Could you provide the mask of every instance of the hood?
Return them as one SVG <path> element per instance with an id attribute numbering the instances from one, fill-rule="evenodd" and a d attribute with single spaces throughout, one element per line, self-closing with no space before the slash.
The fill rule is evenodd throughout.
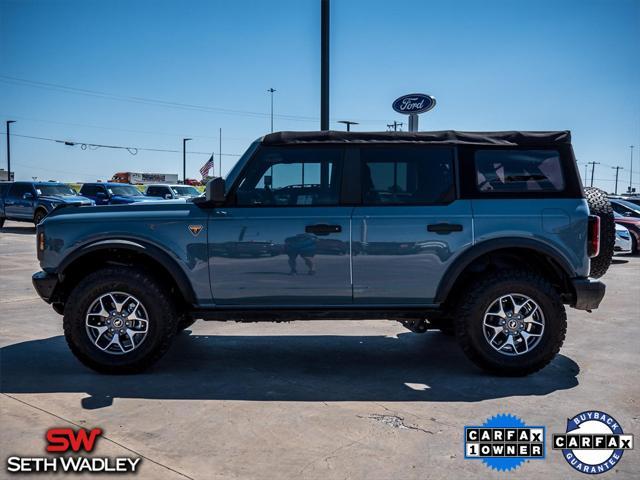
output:
<path id="1" fill-rule="evenodd" d="M 69 196 L 71 195 L 39 195 L 38 200 L 42 201 L 46 201 L 54 203 L 65 203 L 69 204 L 90 205 L 94 203 L 93 200 L 83 196 L 77 195 Z"/>
<path id="2" fill-rule="evenodd" d="M 135 203 L 155 201 L 159 201 L 164 200 L 160 197 L 136 196 L 116 195 L 112 195 L 110 199 L 111 203 Z"/>

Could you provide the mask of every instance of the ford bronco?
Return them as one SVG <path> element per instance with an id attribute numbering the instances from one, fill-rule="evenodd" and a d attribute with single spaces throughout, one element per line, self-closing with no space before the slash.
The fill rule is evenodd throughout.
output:
<path id="1" fill-rule="evenodd" d="M 32 277 L 37 292 L 63 317 L 64 332 L 71 351 L 86 365 L 101 372 L 120 373 L 140 371 L 159 359 L 169 348 L 173 337 L 198 319 L 225 321 L 280 321 L 322 319 L 394 319 L 417 333 L 433 329 L 455 335 L 464 353 L 479 366 L 498 375 L 525 375 L 543 368 L 560 351 L 567 327 L 565 305 L 584 310 L 596 309 L 605 294 L 604 284 L 591 278 L 603 275 L 611 261 L 614 239 L 613 214 L 605 197 L 597 189 L 586 192 L 593 204 L 591 213 L 578 173 L 569 132 L 368 132 L 276 132 L 254 142 L 226 177 L 210 180 L 205 196 L 178 204 L 158 203 L 69 208 L 53 212 L 37 227 L 37 253 L 42 269 Z"/>

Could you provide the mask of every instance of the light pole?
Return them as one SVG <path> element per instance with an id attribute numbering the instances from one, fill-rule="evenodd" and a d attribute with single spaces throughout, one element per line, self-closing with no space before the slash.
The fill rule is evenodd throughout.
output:
<path id="1" fill-rule="evenodd" d="M 337 122 L 340 123 L 347 125 L 346 126 L 346 131 L 349 132 L 350 130 L 351 125 L 357 125 L 360 123 L 353 121 L 345 120 L 341 120 Z"/>
<path id="2" fill-rule="evenodd" d="M 14 123 L 16 122 L 12 120 L 8 120 L 7 122 L 6 120 L 6 131 L 7 153 L 7 180 L 11 182 L 11 175 L 10 154 L 10 124 Z"/>
<path id="3" fill-rule="evenodd" d="M 633 170 L 633 150 L 634 146 L 630 145 L 630 174 L 629 187 L 628 192 L 632 194 Z"/>
<path id="4" fill-rule="evenodd" d="M 330 52 L 330 0 L 321 0 L 321 88 L 321 121 L 320 130 L 329 130 L 329 87 L 330 83 L 329 68 L 330 64 L 329 60 Z"/>
<path id="5" fill-rule="evenodd" d="M 276 90 L 272 88 L 271 88 L 267 90 L 270 94 L 271 111 L 270 118 L 271 128 L 271 132 L 275 131 L 274 130 L 273 123 L 273 93 L 277 91 Z"/>
<path id="6" fill-rule="evenodd" d="M 183 184 L 186 184 L 186 142 L 193 139 L 189 138 L 183 138 Z"/>

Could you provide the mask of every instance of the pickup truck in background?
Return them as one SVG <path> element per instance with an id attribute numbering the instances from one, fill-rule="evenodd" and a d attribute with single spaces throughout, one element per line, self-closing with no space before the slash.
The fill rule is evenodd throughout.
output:
<path id="1" fill-rule="evenodd" d="M 131 172 L 117 172 L 112 176 L 111 182 L 118 183 L 133 184 L 131 185 L 150 184 L 160 183 L 175 184 L 178 180 L 178 174 L 149 173 Z"/>
<path id="2" fill-rule="evenodd" d="M 5 220 L 32 222 L 36 225 L 42 221 L 51 211 L 61 205 L 88 206 L 96 204 L 91 199 L 81 196 L 73 189 L 64 183 L 50 182 L 0 182 L 0 228 L 4 225 Z"/>

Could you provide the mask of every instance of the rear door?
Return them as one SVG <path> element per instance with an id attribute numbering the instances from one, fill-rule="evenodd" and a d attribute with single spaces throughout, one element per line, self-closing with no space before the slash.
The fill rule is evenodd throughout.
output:
<path id="1" fill-rule="evenodd" d="M 333 305 L 350 305 L 352 301 L 349 248 L 351 207 L 340 206 L 340 196 L 344 149 L 338 146 L 288 147 L 261 147 L 251 160 L 239 181 L 236 191 L 230 194 L 230 205 L 213 210 L 209 223 L 209 248 L 212 294 L 216 305 L 284 305 L 326 306 Z"/>
<path id="2" fill-rule="evenodd" d="M 30 183 L 23 182 L 14 182 L 5 200 L 5 214 L 8 218 L 31 219 L 33 216 L 33 204 L 35 200 L 35 191 Z M 30 193 L 32 198 L 24 198 L 24 195 Z"/>
<path id="3" fill-rule="evenodd" d="M 472 215 L 470 201 L 457 199 L 455 175 L 455 149 L 448 146 L 412 145 L 367 145 L 360 148 L 362 205 L 354 209 L 352 221 L 353 275 L 354 304 L 388 305 L 393 304 L 428 304 L 433 302 L 439 282 L 454 258 L 472 243 Z"/>

